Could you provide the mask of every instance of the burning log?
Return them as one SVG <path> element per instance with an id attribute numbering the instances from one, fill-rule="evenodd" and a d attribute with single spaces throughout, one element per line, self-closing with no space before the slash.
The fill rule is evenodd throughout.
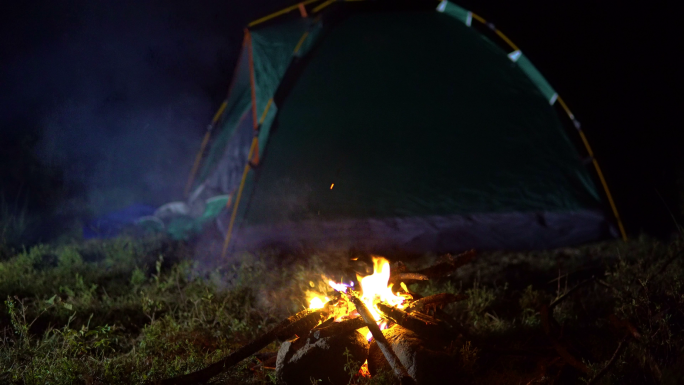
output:
<path id="1" fill-rule="evenodd" d="M 350 299 L 365 322 L 371 333 L 372 334 L 376 344 L 382 352 L 384 356 L 395 375 L 398 379 L 401 385 L 409 385 L 416 384 L 414 380 L 409 374 L 404 366 L 392 349 L 389 343 L 379 328 L 374 318 L 361 299 L 356 296 L 352 293 L 347 293 Z"/>
<path id="2" fill-rule="evenodd" d="M 314 330 L 310 333 L 310 338 L 316 339 L 320 339 L 351 332 L 366 326 L 366 324 L 362 317 L 355 317 L 355 318 L 338 322 L 334 322 L 329 326 L 322 328 Z"/>
<path id="3" fill-rule="evenodd" d="M 441 351 L 438 346 L 433 346 L 429 341 L 422 338 L 416 333 L 397 325 L 382 331 L 384 336 L 402 364 L 406 367 L 410 376 L 415 379 L 416 384 L 441 384 L 454 383 L 455 374 L 454 369 L 460 367 L 457 359 Z M 375 340 L 371 342 L 369 351 L 368 366 L 370 374 L 374 375 L 383 370 L 389 369 L 389 365 Z"/>
<path id="4" fill-rule="evenodd" d="M 325 384 L 334 384 L 345 385 L 349 383 L 350 375 L 345 371 L 345 367 L 348 363 L 348 359 L 359 365 L 350 369 L 356 373 L 368 356 L 368 343 L 362 334 L 355 330 L 342 333 L 338 333 L 324 338 L 316 339 L 299 338 L 285 342 L 281 345 L 276 362 L 276 376 L 280 383 L 290 385 L 309 384 L 312 379 L 316 380 L 323 379 Z"/>
<path id="5" fill-rule="evenodd" d="M 229 369 L 246 358 L 256 353 L 274 341 L 278 336 L 288 333 L 294 334 L 294 329 L 298 330 L 301 326 L 298 321 L 306 320 L 305 324 L 311 321 L 318 316 L 317 322 L 327 312 L 323 309 L 313 311 L 306 309 L 288 318 L 277 325 L 268 332 L 258 337 L 254 340 L 231 354 L 227 357 L 214 363 L 203 369 L 189 374 L 168 379 L 161 381 L 161 385 L 171 385 L 198 384 L 205 383 L 213 377 L 222 373 Z M 292 325 L 293 329 L 287 329 Z M 294 325 L 300 325 L 295 327 Z"/>
<path id="6" fill-rule="evenodd" d="M 405 310 L 408 314 L 414 311 L 421 311 L 427 306 L 442 306 L 450 303 L 464 300 L 468 298 L 468 296 L 460 294 L 456 295 L 448 293 L 441 293 L 419 299 L 411 303 Z"/>
<path id="7" fill-rule="evenodd" d="M 388 305 L 383 303 L 378 303 L 376 306 L 383 316 L 391 320 L 397 324 L 405 328 L 413 331 L 427 338 L 442 338 L 447 337 L 447 329 L 443 323 L 433 317 L 420 313 L 408 313 L 405 311 Z"/>

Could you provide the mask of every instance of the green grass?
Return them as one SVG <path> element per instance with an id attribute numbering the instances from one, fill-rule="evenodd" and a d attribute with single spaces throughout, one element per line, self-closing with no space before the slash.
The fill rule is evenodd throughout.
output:
<path id="1" fill-rule="evenodd" d="M 193 250 L 186 244 L 162 238 L 135 239 L 121 238 L 61 245 L 41 245 L 15 252 L 0 264 L 0 383 L 27 384 L 136 384 L 187 373 L 215 362 L 285 317 L 305 307 L 310 292 L 330 292 L 322 276 L 353 276 L 346 254 L 281 255 L 276 253 L 244 254 L 220 269 L 208 270 L 199 265 Z M 557 383 L 582 383 L 604 367 L 624 333 L 610 323 L 611 315 L 630 322 L 640 333 L 640 340 L 631 342 L 600 383 L 607 384 L 679 383 L 684 375 L 677 369 L 684 366 L 684 240 L 680 238 L 664 243 L 643 238 L 626 244 L 615 242 L 545 252 L 484 254 L 450 278 L 410 286 L 423 295 L 441 292 L 466 293 L 469 299 L 444 309 L 469 332 L 451 351 L 459 357 L 463 367 L 454 369 L 464 383 L 484 384 L 525 383 L 539 377 L 544 364 L 547 378 L 557 376 Z M 541 327 L 539 309 L 579 282 L 593 276 L 604 284 L 589 283 L 570 295 L 552 312 L 569 350 L 593 371 L 586 375 L 559 361 Z M 219 383 L 273 384 L 273 372 L 262 367 L 255 359 L 248 359 L 221 377 Z M 388 373 L 370 379 L 353 379 L 358 383 L 379 385 L 392 383 Z M 411 269 L 432 263 L 432 256 L 405 261 Z M 510 354 L 505 351 L 529 351 L 530 355 Z M 278 350 L 277 342 L 266 349 Z"/>

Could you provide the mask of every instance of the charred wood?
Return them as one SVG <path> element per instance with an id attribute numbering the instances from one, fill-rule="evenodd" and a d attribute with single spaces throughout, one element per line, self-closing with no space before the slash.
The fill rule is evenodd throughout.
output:
<path id="1" fill-rule="evenodd" d="M 384 316 L 397 324 L 418 334 L 426 338 L 443 338 L 447 337 L 447 330 L 443 322 L 422 313 L 408 313 L 402 310 L 383 303 L 378 303 L 377 308 Z"/>
<path id="2" fill-rule="evenodd" d="M 410 376 L 415 379 L 417 385 L 428 384 L 449 384 L 456 383 L 459 373 L 460 364 L 457 358 L 446 353 L 440 344 L 421 338 L 418 334 L 398 325 L 394 325 L 382 331 L 390 346 L 407 369 Z M 381 371 L 390 369 L 376 342 L 372 341 L 370 345 L 368 361 L 369 374 L 374 375 Z"/>
<path id="3" fill-rule="evenodd" d="M 421 311 L 427 306 L 442 306 L 450 303 L 464 300 L 468 298 L 468 296 L 461 294 L 456 295 L 448 293 L 441 293 L 422 298 L 415 301 L 410 304 L 405 310 L 408 314 L 414 311 Z"/>
<path id="4" fill-rule="evenodd" d="M 417 273 L 398 273 L 398 274 L 391 276 L 387 284 L 397 284 L 401 282 L 414 281 L 427 281 L 430 279 L 425 275 Z"/>
<path id="5" fill-rule="evenodd" d="M 325 384 L 336 385 L 348 385 L 350 376 L 345 367 L 354 372 L 359 369 L 368 356 L 368 342 L 362 334 L 355 330 L 344 333 L 338 333 L 327 338 L 315 339 L 298 338 L 284 342 L 279 349 L 276 361 L 276 377 L 280 384 L 291 385 L 309 384 L 311 379 L 322 380 Z M 345 356 L 345 350 L 350 356 Z"/>
<path id="6" fill-rule="evenodd" d="M 201 370 L 188 374 L 160 381 L 162 385 L 204 384 L 213 377 L 226 371 L 232 367 L 270 344 L 290 326 L 303 319 L 309 320 L 318 316 L 320 318 L 325 310 L 319 310 L 313 311 L 306 309 L 282 321 L 266 333 L 261 335 L 251 342 L 231 354 L 227 357 L 216 362 Z"/>
<path id="7" fill-rule="evenodd" d="M 449 275 L 459 268 L 471 262 L 474 258 L 476 254 L 475 250 L 471 250 L 455 256 L 447 255 L 443 257 L 441 262 L 427 268 L 415 272 L 426 276 L 429 278 L 437 278 Z"/>
<path id="8" fill-rule="evenodd" d="M 319 323 L 323 315 L 324 310 L 320 310 L 318 311 L 313 311 L 287 326 L 282 331 L 278 333 L 277 338 L 280 341 L 284 341 L 292 337 L 293 335 L 302 336 L 306 334 Z"/>
<path id="9" fill-rule="evenodd" d="M 401 385 L 414 385 L 415 381 L 409 374 L 393 350 L 391 346 L 377 325 L 373 316 L 361 300 L 353 294 L 349 292 L 348 296 L 365 322 L 377 344 Z"/>
<path id="10" fill-rule="evenodd" d="M 310 337 L 317 339 L 325 338 L 340 334 L 348 333 L 355 330 L 362 328 L 366 326 L 366 324 L 362 317 L 355 317 L 355 318 L 338 322 L 333 323 L 329 326 L 322 328 L 314 330 L 310 333 Z"/>

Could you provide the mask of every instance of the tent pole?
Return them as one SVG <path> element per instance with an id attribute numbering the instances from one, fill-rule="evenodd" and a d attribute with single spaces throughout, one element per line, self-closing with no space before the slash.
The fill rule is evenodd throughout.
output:
<path id="1" fill-rule="evenodd" d="M 294 10 L 300 9 L 300 5 L 302 7 L 309 4 L 320 0 L 307 0 L 297 4 L 280 10 L 259 19 L 253 21 L 248 24 L 248 27 L 252 27 L 284 14 L 290 12 Z"/>
<path id="2" fill-rule="evenodd" d="M 627 241 L 628 239 L 624 226 L 611 193 L 598 162 L 595 158 L 591 147 L 577 120 L 560 96 L 558 95 L 557 100 L 573 123 L 578 131 L 580 136 L 591 159 L 608 200 L 619 229 L 621 236 L 624 241 Z M 520 50 L 505 34 L 496 28 L 493 24 L 489 23 L 483 18 L 475 13 L 471 12 L 472 17 L 492 30 L 515 51 Z"/>
<path id="3" fill-rule="evenodd" d="M 200 149 L 196 155 L 192 169 L 185 187 L 184 194 L 185 197 L 188 197 L 196 176 L 197 171 L 198 171 L 202 156 L 210 138 L 214 127 L 227 105 L 227 98 L 220 106 L 207 130 L 201 143 Z"/>

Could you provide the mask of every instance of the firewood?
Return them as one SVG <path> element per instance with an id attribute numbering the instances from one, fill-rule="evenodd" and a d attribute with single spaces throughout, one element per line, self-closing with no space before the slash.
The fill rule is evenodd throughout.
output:
<path id="1" fill-rule="evenodd" d="M 464 300 L 468 298 L 468 296 L 461 294 L 456 295 L 448 293 L 441 293 L 422 298 L 415 301 L 410 304 L 405 310 L 408 314 L 414 311 L 419 311 L 423 310 L 425 306 L 431 305 L 440 306 L 450 303 Z"/>
<path id="2" fill-rule="evenodd" d="M 460 369 L 460 363 L 455 355 L 450 355 L 444 350 L 442 341 L 431 341 L 420 337 L 417 333 L 395 324 L 382 332 L 394 352 L 407 369 L 410 376 L 419 384 L 450 384 L 467 382 L 457 380 L 463 373 Z M 371 341 L 368 359 L 368 369 L 371 375 L 375 375 L 383 370 L 391 370 L 376 341 Z"/>
<path id="3" fill-rule="evenodd" d="M 322 329 L 332 325 L 335 322 L 335 318 L 333 317 L 329 317 L 327 320 L 317 325 L 312 329 L 311 328 L 312 331 Z"/>
<path id="4" fill-rule="evenodd" d="M 449 275 L 449 274 L 473 260 L 476 254 L 475 250 L 470 250 L 456 256 L 447 255 L 443 259 L 443 261 L 427 268 L 417 271 L 416 273 L 422 274 L 430 278 L 437 278 Z"/>
<path id="5" fill-rule="evenodd" d="M 320 329 L 314 330 L 310 333 L 310 337 L 317 339 L 325 338 L 339 334 L 342 334 L 350 332 L 366 326 L 365 322 L 362 317 L 356 317 L 351 319 L 333 323 L 329 326 Z"/>
<path id="6" fill-rule="evenodd" d="M 443 338 L 447 337 L 447 330 L 445 326 L 441 321 L 422 313 L 408 313 L 405 311 L 383 303 L 378 303 L 377 308 L 382 314 L 385 317 L 391 320 L 397 324 L 418 334 L 426 338 Z"/>
<path id="7" fill-rule="evenodd" d="M 202 384 L 208 381 L 212 378 L 226 371 L 232 367 L 265 347 L 275 340 L 278 336 L 287 331 L 289 334 L 288 328 L 303 319 L 310 320 L 316 317 L 320 318 L 327 312 L 323 309 L 313 311 L 306 309 L 282 321 L 266 333 L 261 335 L 251 342 L 231 354 L 227 357 L 216 362 L 203 369 L 189 374 L 163 380 L 159 383 L 167 385 Z"/>
<path id="8" fill-rule="evenodd" d="M 319 323 L 323 315 L 323 310 L 319 311 L 315 311 L 302 317 L 296 321 L 286 327 L 277 335 L 277 339 L 282 342 L 290 338 L 294 335 L 302 336 L 306 334 L 314 327 Z"/>
<path id="9" fill-rule="evenodd" d="M 364 335 L 355 330 L 344 333 L 339 333 L 326 338 L 316 339 L 307 339 L 299 338 L 287 341 L 282 344 L 278 352 L 275 375 L 279 384 L 288 385 L 297 385 L 310 384 L 310 378 L 321 379 L 326 384 L 348 384 L 351 375 L 346 371 L 357 372 L 368 357 L 369 344 Z M 344 353 L 348 351 L 349 357 Z"/>
<path id="10" fill-rule="evenodd" d="M 426 281 L 430 279 L 425 275 L 417 273 L 410 273 L 399 273 L 391 276 L 387 284 L 393 284 L 397 285 L 401 282 L 412 281 Z"/>
<path id="11" fill-rule="evenodd" d="M 414 379 L 409 375 L 406 369 L 401 362 L 392 349 L 389 343 L 377 325 L 373 316 L 361 300 L 349 291 L 348 296 L 365 322 L 377 344 L 388 362 L 398 380 L 401 385 L 414 385 L 415 383 Z"/>

